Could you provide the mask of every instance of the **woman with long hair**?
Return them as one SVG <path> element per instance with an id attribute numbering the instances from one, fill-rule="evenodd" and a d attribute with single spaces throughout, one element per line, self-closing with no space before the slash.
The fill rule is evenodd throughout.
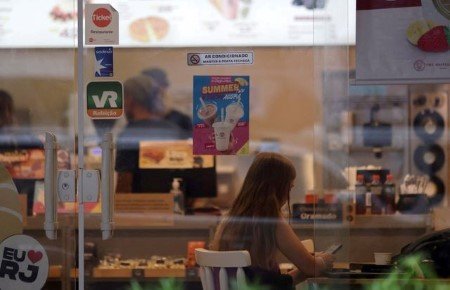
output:
<path id="1" fill-rule="evenodd" d="M 250 254 L 253 268 L 259 269 L 270 272 L 280 272 L 276 258 L 277 251 L 279 251 L 299 269 L 289 273 L 296 283 L 308 277 L 320 274 L 324 270 L 331 268 L 334 258 L 331 254 L 319 253 L 314 256 L 308 252 L 288 223 L 282 216 L 282 208 L 286 203 L 289 207 L 289 197 L 291 189 L 294 185 L 296 174 L 293 164 L 286 158 L 279 154 L 273 153 L 259 153 L 249 169 L 244 181 L 243 185 L 226 218 L 219 226 L 210 246 L 211 250 L 221 251 L 240 250 L 247 250 Z"/>

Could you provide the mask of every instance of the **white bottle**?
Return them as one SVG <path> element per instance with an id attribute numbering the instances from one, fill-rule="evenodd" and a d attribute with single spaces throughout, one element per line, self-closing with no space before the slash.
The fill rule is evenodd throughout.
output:
<path id="1" fill-rule="evenodd" d="M 172 188 L 170 192 L 171 193 L 173 194 L 174 202 L 174 213 L 184 215 L 184 195 L 180 188 L 180 181 L 183 179 L 178 178 L 174 178 L 172 184 Z"/>

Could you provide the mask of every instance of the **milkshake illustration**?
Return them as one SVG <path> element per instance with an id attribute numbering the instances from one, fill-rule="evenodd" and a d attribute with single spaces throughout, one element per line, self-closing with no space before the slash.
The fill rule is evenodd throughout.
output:
<path id="1" fill-rule="evenodd" d="M 199 118 L 202 119 L 205 124 L 211 127 L 212 125 L 215 121 L 217 114 L 217 107 L 215 104 L 209 103 L 210 104 L 205 104 L 205 106 L 201 106 L 197 113 Z"/>
<path id="2" fill-rule="evenodd" d="M 216 150 L 221 151 L 226 151 L 229 149 L 230 139 L 230 135 L 233 128 L 232 126 L 229 122 L 223 121 L 219 121 L 221 122 L 215 122 L 212 126 L 214 129 L 214 133 Z"/>
<path id="3" fill-rule="evenodd" d="M 240 0 L 210 0 L 223 16 L 229 19 L 236 19 L 238 15 L 239 1 Z"/>
<path id="4" fill-rule="evenodd" d="M 241 119 L 244 115 L 244 110 L 242 104 L 238 102 L 237 102 L 229 104 L 226 108 L 226 114 L 225 121 L 229 123 L 232 127 L 232 131 L 235 128 L 240 118 Z"/>

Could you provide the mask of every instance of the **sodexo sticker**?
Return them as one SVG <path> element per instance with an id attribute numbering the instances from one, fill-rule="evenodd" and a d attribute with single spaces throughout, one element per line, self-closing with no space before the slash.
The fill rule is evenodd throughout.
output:
<path id="1" fill-rule="evenodd" d="M 41 289 L 44 285 L 47 279 L 49 267 L 49 262 L 46 252 L 39 242 L 33 238 L 25 235 L 14 235 L 3 241 L 0 245 L 0 290 L 32 290 Z"/>

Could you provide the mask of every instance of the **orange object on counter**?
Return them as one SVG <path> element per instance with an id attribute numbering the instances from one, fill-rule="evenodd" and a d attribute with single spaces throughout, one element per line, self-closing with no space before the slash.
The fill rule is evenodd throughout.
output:
<path id="1" fill-rule="evenodd" d="M 337 202 L 336 195 L 331 193 L 328 193 L 324 195 L 324 202 L 327 204 L 332 204 Z"/>
<path id="2" fill-rule="evenodd" d="M 305 203 L 310 204 L 317 204 L 319 200 L 319 199 L 318 195 L 314 194 L 310 194 L 310 193 L 305 195 Z"/>
<path id="3" fill-rule="evenodd" d="M 195 253 L 195 249 L 200 248 L 205 248 L 206 243 L 203 241 L 189 241 L 188 243 L 187 252 L 187 256 L 186 267 L 189 268 L 195 267 L 197 263 L 196 264 Z"/>

